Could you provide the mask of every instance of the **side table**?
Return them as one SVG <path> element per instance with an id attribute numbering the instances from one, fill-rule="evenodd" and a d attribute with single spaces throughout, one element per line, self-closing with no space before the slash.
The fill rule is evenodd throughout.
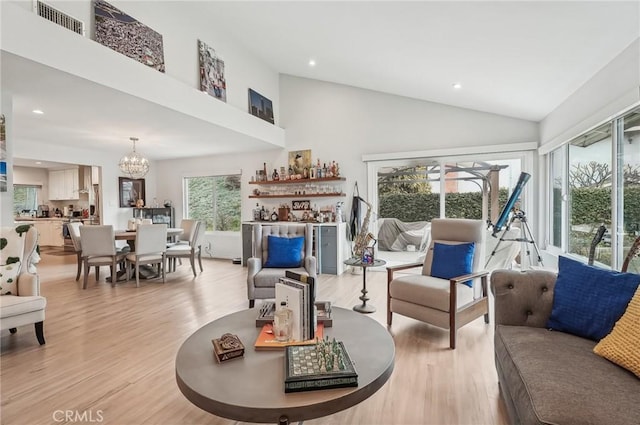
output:
<path id="1" fill-rule="evenodd" d="M 363 284 L 362 295 L 358 298 L 362 300 L 362 304 L 357 305 L 353 307 L 353 310 L 362 313 L 372 313 L 376 311 L 376 308 L 372 305 L 367 305 L 367 301 L 369 301 L 369 297 L 367 295 L 368 292 L 366 288 L 366 272 L 368 267 L 375 267 L 382 266 L 386 264 L 385 260 L 376 259 L 371 263 L 364 263 L 358 258 L 351 258 L 343 262 L 346 265 L 358 267 L 361 267 L 363 271 Z"/>

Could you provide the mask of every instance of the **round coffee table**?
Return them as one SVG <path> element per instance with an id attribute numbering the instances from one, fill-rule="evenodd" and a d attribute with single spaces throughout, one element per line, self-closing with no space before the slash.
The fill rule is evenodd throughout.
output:
<path id="1" fill-rule="evenodd" d="M 187 338 L 179 350 L 176 359 L 176 378 L 178 386 L 187 399 L 200 408 L 215 415 L 244 422 L 272 422 L 302 421 L 324 416 L 346 409 L 366 399 L 383 386 L 393 371 L 395 352 L 393 339 L 386 329 L 376 321 L 346 309 L 332 307 L 333 327 L 325 328 L 324 335 L 343 342 L 355 366 L 358 376 L 358 387 L 331 389 L 291 393 L 284 393 L 284 351 L 255 351 L 253 345 L 261 329 L 254 325 L 259 310 L 253 309 L 245 310 L 225 316 L 206 325 Z M 245 346 L 244 357 L 218 363 L 213 352 L 212 339 L 218 338 L 225 333 L 236 334 Z"/>

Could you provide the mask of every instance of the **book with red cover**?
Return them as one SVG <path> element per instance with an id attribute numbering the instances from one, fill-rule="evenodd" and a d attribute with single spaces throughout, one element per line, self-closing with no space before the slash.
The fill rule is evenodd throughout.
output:
<path id="1" fill-rule="evenodd" d="M 306 341 L 294 341 L 282 342 L 276 341 L 272 331 L 272 324 L 265 324 L 262 328 L 258 336 L 254 345 L 255 350 L 280 350 L 287 346 L 296 345 L 310 345 L 316 343 L 316 338 L 320 339 L 323 339 L 323 329 L 324 327 L 322 323 L 318 323 L 315 334 L 317 337 Z"/>

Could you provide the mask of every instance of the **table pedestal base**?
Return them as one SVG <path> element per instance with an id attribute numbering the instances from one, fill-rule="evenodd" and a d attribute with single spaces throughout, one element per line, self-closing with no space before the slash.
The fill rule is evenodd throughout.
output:
<path id="1" fill-rule="evenodd" d="M 375 306 L 363 304 L 361 305 L 357 305 L 353 307 L 353 310 L 360 313 L 374 313 L 376 310 Z"/>

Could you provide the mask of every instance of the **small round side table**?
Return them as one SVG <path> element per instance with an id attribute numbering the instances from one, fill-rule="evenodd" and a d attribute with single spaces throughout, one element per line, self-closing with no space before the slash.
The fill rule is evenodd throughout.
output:
<path id="1" fill-rule="evenodd" d="M 366 303 L 369 301 L 369 297 L 367 295 L 368 292 L 366 288 L 366 274 L 367 268 L 372 267 L 377 267 L 385 265 L 387 261 L 379 259 L 375 259 L 372 263 L 364 263 L 358 258 L 351 258 L 343 262 L 346 265 L 358 267 L 361 267 L 363 271 L 363 284 L 362 295 L 358 298 L 362 300 L 362 304 L 359 304 L 353 307 L 353 310 L 362 313 L 372 313 L 376 311 L 376 308 L 372 305 Z"/>

